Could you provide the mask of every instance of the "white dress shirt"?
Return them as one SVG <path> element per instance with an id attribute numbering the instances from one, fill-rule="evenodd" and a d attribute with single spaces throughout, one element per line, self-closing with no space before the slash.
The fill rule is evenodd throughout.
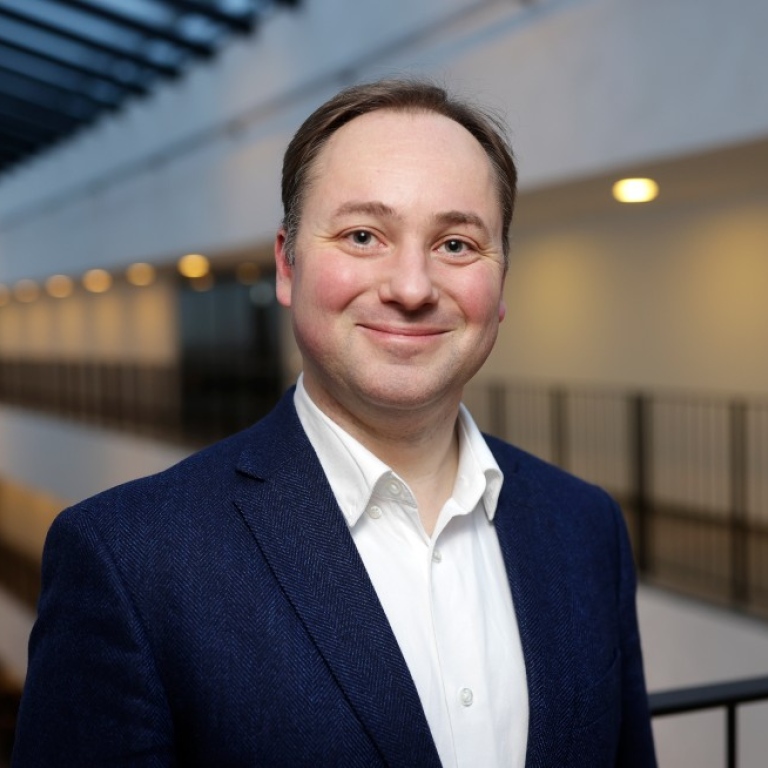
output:
<path id="1" fill-rule="evenodd" d="M 442 508 L 432 537 L 427 535 L 421 523 L 415 499 L 407 484 L 392 470 L 323 413 L 309 398 L 300 376 L 294 400 L 302 426 L 318 456 L 411 673 L 443 766 L 447 768 L 524 768 L 529 713 L 525 670 L 520 638 L 506 572 L 493 521 L 503 476 L 489 449 L 468 411 L 461 405 L 459 417 L 459 465 L 452 496 Z"/>

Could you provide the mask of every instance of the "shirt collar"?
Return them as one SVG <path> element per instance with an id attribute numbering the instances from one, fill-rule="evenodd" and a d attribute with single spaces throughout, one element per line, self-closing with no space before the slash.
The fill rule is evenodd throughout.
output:
<path id="1" fill-rule="evenodd" d="M 336 499 L 349 526 L 355 525 L 369 503 L 373 492 L 389 477 L 397 477 L 395 472 L 320 410 L 307 393 L 301 373 L 297 382 L 294 401 L 299 419 L 325 473 Z M 462 403 L 459 410 L 459 464 L 452 497 L 459 506 L 470 512 L 481 500 L 489 521 L 494 517 L 503 480 L 503 474 L 469 412 Z M 407 504 L 409 499 L 400 499 Z"/>

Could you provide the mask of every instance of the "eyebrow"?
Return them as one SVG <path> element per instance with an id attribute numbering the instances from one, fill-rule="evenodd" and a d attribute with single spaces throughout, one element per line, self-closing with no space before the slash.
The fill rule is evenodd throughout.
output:
<path id="1" fill-rule="evenodd" d="M 481 231 L 486 237 L 490 237 L 490 233 L 488 228 L 484 221 L 477 215 L 473 213 L 460 211 L 448 211 L 448 212 L 436 214 L 434 218 L 436 222 L 442 225 L 466 225 L 471 226 Z"/>
<path id="2" fill-rule="evenodd" d="M 379 201 L 351 201 L 341 205 L 334 213 L 334 218 L 349 215 L 360 214 L 393 219 L 402 219 L 401 214 L 397 213 L 391 206 Z M 490 232 L 484 221 L 477 214 L 456 210 L 435 214 L 433 218 L 436 223 L 443 226 L 460 225 L 469 225 L 479 230 L 489 238 Z"/>
<path id="3" fill-rule="evenodd" d="M 351 201 L 341 205 L 334 213 L 334 218 L 352 214 L 361 214 L 379 217 L 397 219 L 403 218 L 394 209 L 382 202 L 376 201 Z"/>

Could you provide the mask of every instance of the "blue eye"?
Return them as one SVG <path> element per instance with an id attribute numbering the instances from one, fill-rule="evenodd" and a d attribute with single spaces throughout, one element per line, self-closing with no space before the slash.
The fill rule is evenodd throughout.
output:
<path id="1" fill-rule="evenodd" d="M 373 239 L 373 235 L 369 232 L 365 230 L 357 230 L 352 232 L 351 232 L 349 236 L 353 242 L 357 245 L 365 246 L 370 244 Z"/>
<path id="2" fill-rule="evenodd" d="M 442 246 L 447 253 L 454 255 L 462 255 L 467 249 L 467 243 L 458 239 L 450 239 L 445 241 Z"/>

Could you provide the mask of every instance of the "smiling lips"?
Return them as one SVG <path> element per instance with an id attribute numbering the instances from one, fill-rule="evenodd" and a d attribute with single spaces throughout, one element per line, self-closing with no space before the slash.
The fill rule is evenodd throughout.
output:
<path id="1" fill-rule="evenodd" d="M 449 329 L 433 326 L 395 326 L 384 324 L 359 323 L 358 326 L 372 333 L 389 337 L 405 337 L 414 338 L 435 337 L 447 333 Z"/>
<path id="2" fill-rule="evenodd" d="M 357 325 L 374 345 L 399 357 L 405 355 L 410 358 L 414 354 L 426 351 L 442 340 L 450 330 L 448 328 L 431 325 L 427 326 L 417 325 L 406 326 L 383 324 L 361 323 Z"/>

